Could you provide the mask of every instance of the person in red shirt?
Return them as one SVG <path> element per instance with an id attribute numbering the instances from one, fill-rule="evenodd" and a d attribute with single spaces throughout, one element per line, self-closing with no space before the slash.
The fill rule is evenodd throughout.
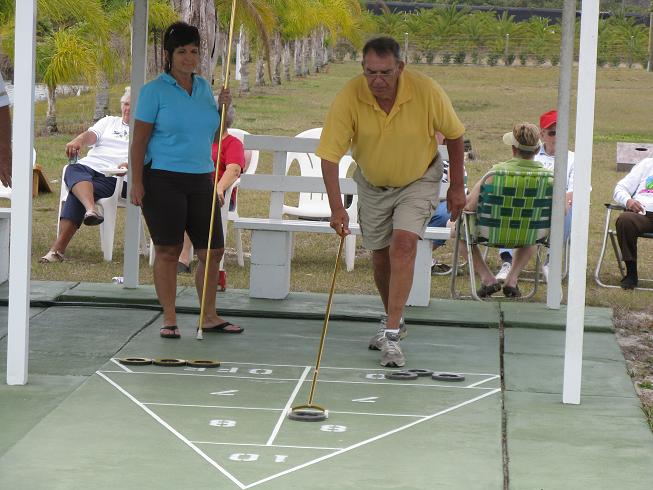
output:
<path id="1" fill-rule="evenodd" d="M 235 111 L 232 105 L 228 107 L 225 117 L 225 125 L 222 135 L 222 144 L 219 164 L 217 159 L 218 143 L 213 143 L 212 148 L 212 158 L 217 169 L 218 173 L 217 194 L 218 204 L 221 208 L 225 203 L 226 198 L 225 194 L 227 189 L 238 179 L 240 175 L 245 169 L 246 163 L 243 143 L 237 138 L 227 133 L 227 129 L 231 127 L 235 118 Z M 178 260 L 178 272 L 191 272 L 190 265 L 191 260 L 190 253 L 191 244 L 189 238 L 185 235 L 183 248 Z M 229 201 L 229 210 L 234 209 L 236 200 L 237 189 L 234 189 Z M 213 172 L 211 176 L 212 181 L 215 177 Z"/>
<path id="2" fill-rule="evenodd" d="M 226 199 L 225 192 L 238 178 L 245 169 L 245 156 L 243 143 L 237 138 L 229 134 L 226 130 L 232 126 L 235 116 L 235 109 L 230 105 L 225 116 L 225 128 L 222 134 L 222 142 L 219 164 L 217 159 L 218 143 L 213 143 L 212 150 L 212 158 L 217 167 L 218 175 L 217 191 L 220 207 L 224 204 Z M 229 210 L 233 210 L 235 205 L 237 189 L 233 189 L 229 204 Z"/>

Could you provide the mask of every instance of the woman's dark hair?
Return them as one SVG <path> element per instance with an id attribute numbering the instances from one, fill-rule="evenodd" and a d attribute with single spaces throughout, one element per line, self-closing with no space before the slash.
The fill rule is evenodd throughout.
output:
<path id="1" fill-rule="evenodd" d="M 373 38 L 366 42 L 363 48 L 363 58 L 371 50 L 380 56 L 385 56 L 391 54 L 395 57 L 396 61 L 401 61 L 400 46 L 394 38 L 387 36 L 382 36 L 380 37 Z"/>
<path id="2" fill-rule="evenodd" d="M 192 44 L 198 47 L 200 46 L 200 36 L 197 27 L 191 25 L 184 22 L 176 22 L 169 26 L 164 33 L 163 38 L 163 50 L 168 54 L 164 67 L 165 72 L 169 72 L 171 68 L 172 54 L 177 47 Z"/>

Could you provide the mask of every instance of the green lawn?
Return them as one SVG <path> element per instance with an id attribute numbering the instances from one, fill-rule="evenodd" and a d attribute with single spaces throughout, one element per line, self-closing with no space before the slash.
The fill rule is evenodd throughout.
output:
<path id="1" fill-rule="evenodd" d="M 524 120 L 537 123 L 539 114 L 556 106 L 558 72 L 556 68 L 522 67 L 418 66 L 445 87 L 467 129 L 467 134 L 481 158 L 468 164 L 469 180 L 474 183 L 493 163 L 509 157 L 509 150 L 500 141 L 501 135 L 512 128 L 514 122 Z M 615 171 L 616 141 L 649 142 L 653 141 L 653 126 L 649 110 L 653 105 L 653 76 L 642 70 L 600 69 L 598 73 L 594 155 L 592 173 L 592 200 L 589 247 L 587 303 L 594 305 L 622 305 L 628 308 L 644 308 L 650 305 L 650 294 L 601 289 L 594 285 L 592 276 L 599 250 L 604 216 L 603 203 L 610 200 L 614 184 L 624 175 Z M 62 135 L 54 137 L 43 136 L 46 103 L 39 103 L 36 108 L 38 161 L 53 184 L 54 194 L 40 196 L 34 201 L 32 251 L 33 260 L 32 277 L 40 280 L 110 281 L 112 276 L 122 275 L 123 209 L 121 213 L 113 263 L 102 262 L 97 229 L 82 228 L 69 247 L 64 264 L 38 264 L 38 258 L 46 252 L 55 235 L 61 172 L 66 160 L 63 149 L 66 142 L 89 125 L 93 106 L 93 93 L 58 101 L 58 114 Z M 329 73 L 294 81 L 281 87 L 256 88 L 248 97 L 235 98 L 237 117 L 234 126 L 257 134 L 294 135 L 305 129 L 320 126 L 332 98 L 347 79 L 360 71 L 358 63 L 330 65 Z M 297 237 L 291 289 L 295 291 L 327 291 L 337 244 L 335 237 L 302 234 Z M 338 292 L 371 293 L 375 291 L 371 275 L 369 254 L 359 247 L 355 271 L 339 275 Z M 242 192 L 239 207 L 241 216 L 266 216 L 268 195 Z M 234 253 L 229 253 L 226 262 L 230 288 L 248 288 L 248 266 L 239 269 Z M 433 278 L 433 297 L 448 297 L 448 277 Z M 642 275 L 651 270 L 652 261 L 645 244 L 642 248 L 640 270 Z M 151 270 L 145 258 L 141 260 L 140 277 L 142 283 L 152 283 Z M 123 85 L 112 88 L 112 110 L 118 114 L 118 101 Z M 263 155 L 258 172 L 270 172 L 271 155 Z M 181 284 L 192 284 L 191 276 L 178 276 Z M 439 255 L 443 260 L 451 256 L 448 245 Z M 233 234 L 229 235 L 227 247 L 233 249 Z M 245 233 L 245 249 L 249 250 L 249 237 Z M 543 301 L 544 293 L 539 293 L 535 300 Z"/>

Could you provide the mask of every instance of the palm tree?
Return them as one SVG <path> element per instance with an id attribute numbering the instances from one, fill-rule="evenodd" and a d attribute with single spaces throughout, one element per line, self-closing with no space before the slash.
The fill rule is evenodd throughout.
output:
<path id="1" fill-rule="evenodd" d="M 473 63 L 478 62 L 479 53 L 485 49 L 487 40 L 493 25 L 496 20 L 496 16 L 491 12 L 482 12 L 476 11 L 469 14 L 463 19 L 463 23 L 460 27 L 460 31 L 464 39 L 463 44 L 464 49 L 471 50 Z"/>
<path id="2" fill-rule="evenodd" d="M 262 41 L 258 46 L 262 53 L 269 59 L 269 43 L 270 33 L 276 24 L 277 20 L 272 7 L 273 0 L 238 0 L 236 5 L 235 26 L 243 26 L 238 34 L 241 45 L 241 70 L 240 93 L 245 95 L 249 90 L 248 77 L 248 68 L 251 34 L 257 32 Z M 226 31 L 229 27 L 232 0 L 215 0 L 215 4 L 218 15 L 218 25 Z M 227 63 L 226 55 L 228 46 L 225 41 L 225 47 L 223 57 L 223 73 Z"/>
<path id="3" fill-rule="evenodd" d="M 48 108 L 46 118 L 46 130 L 50 133 L 58 132 L 56 113 L 56 89 L 59 84 L 83 81 L 89 84 L 96 84 L 104 60 L 108 55 L 109 25 L 99 0 L 38 0 L 38 16 L 36 46 L 36 78 L 46 84 L 48 95 Z M 3 44 L 6 52 L 13 60 L 14 52 L 13 46 L 14 16 L 14 5 L 11 3 L 4 5 L 7 22 L 4 29 Z"/>
<path id="4" fill-rule="evenodd" d="M 541 64 L 547 56 L 553 53 L 558 53 L 560 49 L 559 34 L 555 25 L 551 25 L 549 19 L 537 16 L 532 16 L 526 24 L 526 28 L 529 34 L 529 38 L 528 47 L 530 52 L 534 54 Z"/>
<path id="5" fill-rule="evenodd" d="M 160 33 L 172 23 L 178 20 L 178 16 L 166 0 L 150 0 L 148 11 L 148 26 L 150 38 L 153 48 L 155 72 L 159 72 L 163 67 L 162 53 L 160 49 Z M 131 24 L 133 16 L 133 3 L 122 0 L 116 0 L 105 5 L 108 19 L 113 38 L 110 43 L 113 47 L 121 40 L 129 42 L 131 31 Z M 94 115 L 93 120 L 98 120 L 108 113 L 110 74 L 115 71 L 115 66 L 118 62 L 113 50 L 109 50 L 99 73 L 96 95 Z"/>

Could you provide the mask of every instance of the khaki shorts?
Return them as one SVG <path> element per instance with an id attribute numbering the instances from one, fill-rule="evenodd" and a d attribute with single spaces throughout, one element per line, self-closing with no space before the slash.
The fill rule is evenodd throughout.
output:
<path id="1" fill-rule="evenodd" d="M 404 187 L 376 187 L 367 182 L 358 167 L 352 178 L 358 183 L 358 220 L 363 238 L 363 245 L 367 248 L 373 250 L 379 250 L 389 246 L 394 229 L 412 232 L 422 238 L 426 227 L 439 202 L 440 185 L 443 172 L 442 161 L 439 154 L 421 178 Z"/>

